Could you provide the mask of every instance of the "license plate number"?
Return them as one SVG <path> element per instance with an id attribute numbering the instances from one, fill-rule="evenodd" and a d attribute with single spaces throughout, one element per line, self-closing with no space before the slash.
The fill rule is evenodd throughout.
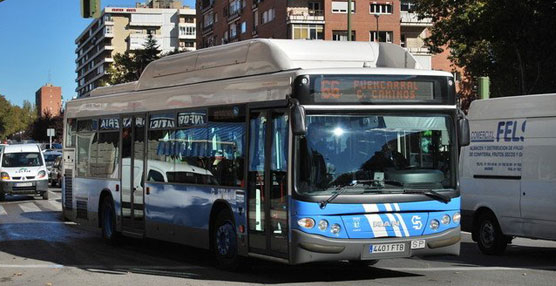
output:
<path id="1" fill-rule="evenodd" d="M 405 243 L 394 243 L 392 244 L 380 244 L 370 245 L 370 247 L 369 252 L 373 254 L 380 253 L 389 253 L 404 252 L 405 250 Z"/>
<path id="2" fill-rule="evenodd" d="M 18 187 L 29 187 L 33 185 L 33 184 L 29 182 L 30 183 L 16 183 L 15 186 Z"/>

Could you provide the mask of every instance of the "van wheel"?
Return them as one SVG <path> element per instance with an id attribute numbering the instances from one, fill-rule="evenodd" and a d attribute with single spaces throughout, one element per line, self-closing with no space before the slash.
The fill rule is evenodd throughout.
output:
<path id="1" fill-rule="evenodd" d="M 42 195 L 42 197 L 44 200 L 48 200 L 49 196 L 49 195 L 48 191 L 44 191 L 41 195 Z"/>
<path id="2" fill-rule="evenodd" d="M 227 211 L 221 211 L 217 216 L 214 226 L 212 235 L 214 252 L 216 257 L 217 266 L 222 269 L 232 271 L 238 270 L 240 263 L 240 259 L 238 253 L 238 245 L 235 225 L 231 217 Z"/>
<path id="3" fill-rule="evenodd" d="M 116 221 L 115 212 L 112 200 L 110 196 L 106 196 L 102 201 L 101 210 L 101 222 L 102 236 L 105 242 L 112 245 L 117 244 L 119 238 L 119 234 L 116 230 Z"/>
<path id="4" fill-rule="evenodd" d="M 476 235 L 479 248 L 483 254 L 492 255 L 498 255 L 503 253 L 507 246 L 509 240 L 508 237 L 503 234 L 496 218 L 493 214 L 489 213 L 485 213 L 479 219 L 478 229 L 474 230 L 478 233 Z"/>
<path id="5" fill-rule="evenodd" d="M 5 197 L 6 197 L 5 193 L 2 191 L 0 191 L 0 201 L 5 201 Z"/>

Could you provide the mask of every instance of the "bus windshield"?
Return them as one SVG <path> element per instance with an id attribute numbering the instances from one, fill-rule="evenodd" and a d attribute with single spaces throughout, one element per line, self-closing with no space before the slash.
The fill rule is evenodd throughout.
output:
<path id="1" fill-rule="evenodd" d="M 452 125 L 450 117 L 446 115 L 416 116 L 394 115 L 307 115 L 307 134 L 299 140 L 297 159 L 298 164 L 297 191 L 304 195 L 320 195 L 334 192 L 340 187 L 351 185 L 358 185 L 346 193 L 355 193 L 391 190 L 403 188 L 455 188 L 454 168 L 452 162 L 452 153 L 455 149 L 452 140 Z"/>

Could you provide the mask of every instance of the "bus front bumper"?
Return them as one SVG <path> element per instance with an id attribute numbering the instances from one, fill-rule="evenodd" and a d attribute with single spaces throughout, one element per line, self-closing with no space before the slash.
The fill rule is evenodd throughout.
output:
<path id="1" fill-rule="evenodd" d="M 358 260 L 373 260 L 417 256 L 442 255 L 459 255 L 461 235 L 460 234 L 460 227 L 455 228 L 437 234 L 415 237 L 393 238 L 365 239 L 336 239 L 310 234 L 297 230 L 292 230 L 291 264 L 297 264 L 321 261 Z M 382 253 L 370 253 L 370 249 L 371 245 L 385 244 L 398 244 L 402 242 L 405 246 L 403 251 Z M 412 249 L 412 241 L 416 241 L 414 243 L 417 248 Z"/>

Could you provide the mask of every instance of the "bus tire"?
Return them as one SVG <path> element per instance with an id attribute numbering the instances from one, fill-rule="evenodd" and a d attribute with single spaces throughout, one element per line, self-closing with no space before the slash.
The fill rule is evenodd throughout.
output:
<path id="1" fill-rule="evenodd" d="M 483 214 L 479 217 L 478 226 L 476 230 L 477 243 L 480 250 L 483 254 L 490 255 L 499 255 L 503 253 L 507 246 L 509 240 L 508 237 L 503 234 L 496 218 L 492 213 L 488 212 Z"/>
<path id="2" fill-rule="evenodd" d="M 106 196 L 102 201 L 101 210 L 101 222 L 102 236 L 104 241 L 108 244 L 115 245 L 119 240 L 119 234 L 116 230 L 116 219 L 114 207 L 112 199 L 110 196 Z"/>
<path id="3" fill-rule="evenodd" d="M 224 270 L 233 271 L 238 270 L 240 265 L 240 259 L 238 253 L 238 244 L 236 228 L 232 218 L 228 211 L 223 210 L 218 213 L 213 228 L 213 246 L 216 259 L 217 267 Z"/>

